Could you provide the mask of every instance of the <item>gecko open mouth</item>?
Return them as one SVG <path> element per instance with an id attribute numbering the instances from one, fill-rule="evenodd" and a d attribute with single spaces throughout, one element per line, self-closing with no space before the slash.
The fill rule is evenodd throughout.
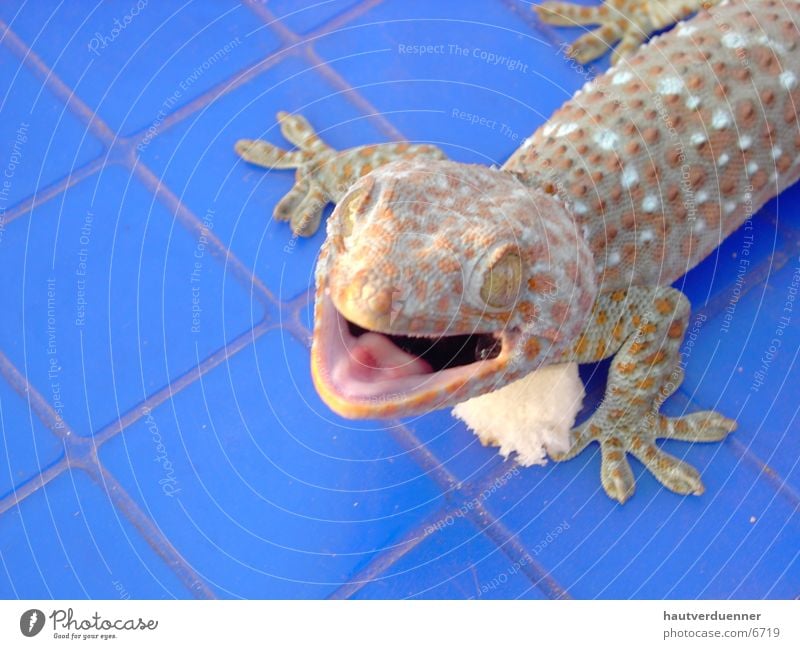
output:
<path id="1" fill-rule="evenodd" d="M 434 402 L 453 396 L 474 382 L 494 373 L 503 363 L 510 334 L 481 333 L 415 336 L 380 332 L 366 329 L 348 320 L 334 305 L 329 296 L 324 295 L 318 305 L 312 353 L 312 371 L 316 385 L 326 403 L 339 413 L 351 417 L 377 416 L 395 411 L 405 414 L 421 410 L 424 403 L 431 408 L 442 407 Z"/>
<path id="2" fill-rule="evenodd" d="M 362 348 L 359 343 L 365 335 L 363 348 L 374 349 L 380 356 L 380 352 L 372 342 L 375 336 L 382 337 L 408 355 L 425 362 L 430 366 L 432 372 L 470 364 L 476 361 L 492 359 L 498 356 L 503 343 L 493 334 L 471 334 L 431 336 L 411 336 L 373 332 L 345 319 L 350 333 L 356 340 L 355 351 Z M 377 358 L 378 365 L 372 365 L 380 368 L 380 358 Z"/>

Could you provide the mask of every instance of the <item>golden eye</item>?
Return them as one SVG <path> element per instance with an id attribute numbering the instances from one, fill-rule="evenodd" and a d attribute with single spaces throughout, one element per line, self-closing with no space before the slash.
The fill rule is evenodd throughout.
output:
<path id="1" fill-rule="evenodd" d="M 519 254 L 515 252 L 507 252 L 486 271 L 480 293 L 482 298 L 488 305 L 498 308 L 510 306 L 518 296 L 521 282 L 522 266 Z"/>

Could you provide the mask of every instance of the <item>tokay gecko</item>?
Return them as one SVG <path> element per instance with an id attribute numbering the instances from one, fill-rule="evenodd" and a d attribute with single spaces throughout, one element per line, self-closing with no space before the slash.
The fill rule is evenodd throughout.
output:
<path id="1" fill-rule="evenodd" d="M 508 402 L 473 427 L 488 426 L 537 392 L 523 382 L 552 366 L 595 362 L 612 356 L 605 396 L 588 420 L 572 429 L 569 419 L 561 445 L 552 442 L 546 450 L 554 460 L 570 459 L 594 441 L 601 446 L 601 481 L 608 495 L 624 503 L 635 491 L 627 454 L 633 455 L 667 487 L 680 494 L 701 494 L 704 488 L 696 469 L 660 449 L 656 440 L 719 441 L 736 428 L 735 422 L 711 410 L 671 418 L 660 414 L 660 406 L 682 383 L 680 351 L 690 318 L 690 301 L 670 284 L 694 267 L 768 200 L 800 178 L 800 29 L 798 0 L 732 0 L 727 2 L 612 0 L 597 8 L 550 1 L 534 8 L 542 20 L 559 25 L 600 25 L 570 46 L 569 54 L 582 62 L 596 58 L 616 43 L 611 70 L 584 85 L 498 169 L 449 161 L 436 146 L 385 144 L 335 151 L 324 143 L 301 115 L 278 114 L 282 132 L 299 149 L 287 152 L 261 140 L 239 140 L 235 149 L 245 160 L 270 168 L 296 168 L 296 184 L 275 208 L 275 219 L 288 220 L 295 234 L 312 235 L 328 202 L 336 203 L 318 261 L 311 364 L 316 389 L 334 411 L 351 418 L 407 416 L 466 402 L 490 408 L 493 402 L 479 401 L 521 387 Z M 520 441 L 505 442 L 490 430 L 478 431 L 482 439 L 522 453 Z M 674 28 L 641 44 L 653 31 Z"/>

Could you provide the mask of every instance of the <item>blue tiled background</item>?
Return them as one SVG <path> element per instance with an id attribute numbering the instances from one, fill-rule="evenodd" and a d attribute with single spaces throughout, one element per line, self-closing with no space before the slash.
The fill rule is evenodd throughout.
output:
<path id="1" fill-rule="evenodd" d="M 308 369 L 309 287 L 322 233 L 291 246 L 288 227 L 270 220 L 271 209 L 292 184 L 291 173 L 263 171 L 237 160 L 232 145 L 240 137 L 259 137 L 284 145 L 274 118 L 277 110 L 301 111 L 335 148 L 396 139 L 437 143 L 455 160 L 498 164 L 587 78 L 557 52 L 560 39 L 577 35 L 538 24 L 526 2 L 325 1 L 321 2 L 9 2 L 0 4 L 0 182 L 0 349 L 0 598 L 252 598 L 353 597 L 558 598 L 714 597 L 793 598 L 800 596 L 800 428 L 798 421 L 800 297 L 785 311 L 800 270 L 800 189 L 788 190 L 679 283 L 693 301 L 699 334 L 690 349 L 685 386 L 664 406 L 669 414 L 713 407 L 739 419 L 740 429 L 721 445 L 664 444 L 702 471 L 708 493 L 688 499 L 667 492 L 637 465 L 637 496 L 623 508 L 608 500 L 598 484 L 599 456 L 594 448 L 569 463 L 519 470 L 485 448 L 445 411 L 403 422 L 350 422 L 328 412 L 312 388 Z M 401 44 L 445 44 L 445 54 L 421 57 L 401 53 Z M 593 404 L 603 389 L 602 366 L 582 368 Z M 472 54 L 481 50 L 522 62 L 516 69 L 492 65 Z M 492 129 L 453 117 L 454 108 L 498 121 Z"/>

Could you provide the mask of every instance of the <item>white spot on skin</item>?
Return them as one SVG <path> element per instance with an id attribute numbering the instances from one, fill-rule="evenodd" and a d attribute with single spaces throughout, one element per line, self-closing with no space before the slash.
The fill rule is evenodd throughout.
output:
<path id="1" fill-rule="evenodd" d="M 544 136 L 549 137 L 559 126 L 560 124 L 553 122 L 543 125 L 542 132 Z"/>
<path id="2" fill-rule="evenodd" d="M 652 241 L 654 239 L 654 235 L 652 230 L 646 229 L 648 230 L 643 230 L 640 234 L 640 241 L 644 243 Z"/>
<path id="3" fill-rule="evenodd" d="M 693 228 L 692 228 L 694 232 L 700 232 L 704 230 L 705 228 L 705 223 L 702 219 L 698 219 L 694 221 Z"/>
<path id="4" fill-rule="evenodd" d="M 744 135 L 740 137 L 738 144 L 740 149 L 743 151 L 747 150 L 752 144 L 752 136 Z"/>
<path id="5" fill-rule="evenodd" d="M 718 109 L 713 112 L 712 118 L 712 128 L 719 130 L 729 127 L 731 123 L 731 118 L 730 114 L 726 110 Z"/>
<path id="6" fill-rule="evenodd" d="M 612 85 L 619 85 L 624 84 L 632 80 L 635 76 L 630 71 L 624 70 L 616 73 L 612 78 Z"/>
<path id="7" fill-rule="evenodd" d="M 612 150 L 616 148 L 619 142 L 619 136 L 608 130 L 602 130 L 594 135 L 593 140 L 601 149 L 608 150 Z"/>
<path id="8" fill-rule="evenodd" d="M 559 126 L 555 133 L 556 137 L 562 137 L 567 135 L 575 131 L 579 128 L 577 123 L 573 122 L 567 124 L 563 124 Z"/>
<path id="9" fill-rule="evenodd" d="M 701 145 L 707 141 L 706 135 L 702 133 L 695 133 L 690 136 L 690 141 L 692 145 L 697 146 Z"/>
<path id="10" fill-rule="evenodd" d="M 608 266 L 614 266 L 620 264 L 621 258 L 619 252 L 614 251 L 609 254 L 608 259 Z"/>
<path id="11" fill-rule="evenodd" d="M 701 103 L 701 99 L 699 97 L 692 95 L 687 99 L 686 103 L 686 107 L 691 110 L 694 110 L 699 107 Z"/>
<path id="12" fill-rule="evenodd" d="M 787 49 L 782 43 L 775 41 L 767 36 L 766 34 L 761 34 L 757 40 L 759 44 L 769 47 L 779 54 L 786 55 L 787 53 Z"/>
<path id="13" fill-rule="evenodd" d="M 650 213 L 654 212 L 657 208 L 659 203 L 658 198 L 654 195 L 649 195 L 644 198 L 642 204 L 642 208 L 645 212 Z"/>
<path id="14" fill-rule="evenodd" d="M 717 164 L 719 167 L 723 167 L 729 163 L 730 159 L 730 158 L 728 154 L 727 153 L 723 153 L 717 160 Z"/>
<path id="15" fill-rule="evenodd" d="M 695 198 L 695 202 L 699 204 L 707 202 L 709 198 L 708 192 L 704 190 L 696 192 Z"/>
<path id="16" fill-rule="evenodd" d="M 783 152 L 781 148 L 776 146 L 772 148 L 772 157 L 777 160 L 782 154 Z"/>
<path id="17" fill-rule="evenodd" d="M 681 22 L 676 30 L 676 34 L 681 37 L 687 37 L 692 35 L 698 30 L 695 26 Z"/>
<path id="18" fill-rule="evenodd" d="M 638 174 L 635 168 L 631 166 L 629 166 L 624 169 L 622 176 L 621 181 L 623 188 L 627 189 L 634 185 L 638 182 L 639 178 Z"/>
<path id="19" fill-rule="evenodd" d="M 573 206 L 573 210 L 576 214 L 583 215 L 588 214 L 588 208 L 586 204 L 579 201 L 576 201 Z"/>
<path id="20" fill-rule="evenodd" d="M 730 214 L 734 212 L 736 208 L 736 203 L 729 201 L 724 204 L 724 209 L 725 213 L 729 215 Z"/>
<path id="21" fill-rule="evenodd" d="M 797 85 L 797 77 L 793 72 L 789 71 L 785 71 L 779 75 L 779 79 L 782 86 L 784 89 L 792 91 Z"/>
<path id="22" fill-rule="evenodd" d="M 745 46 L 747 42 L 744 36 L 738 33 L 734 32 L 729 32 L 722 37 L 721 42 L 725 47 L 732 49 L 736 49 L 741 48 Z"/>
<path id="23" fill-rule="evenodd" d="M 748 174 L 752 175 L 758 171 L 759 167 L 757 163 L 755 162 L 749 162 L 746 169 L 748 173 Z"/>
<path id="24" fill-rule="evenodd" d="M 668 77 L 659 81 L 657 85 L 657 92 L 666 95 L 673 95 L 682 93 L 684 89 L 684 81 L 679 77 Z"/>

